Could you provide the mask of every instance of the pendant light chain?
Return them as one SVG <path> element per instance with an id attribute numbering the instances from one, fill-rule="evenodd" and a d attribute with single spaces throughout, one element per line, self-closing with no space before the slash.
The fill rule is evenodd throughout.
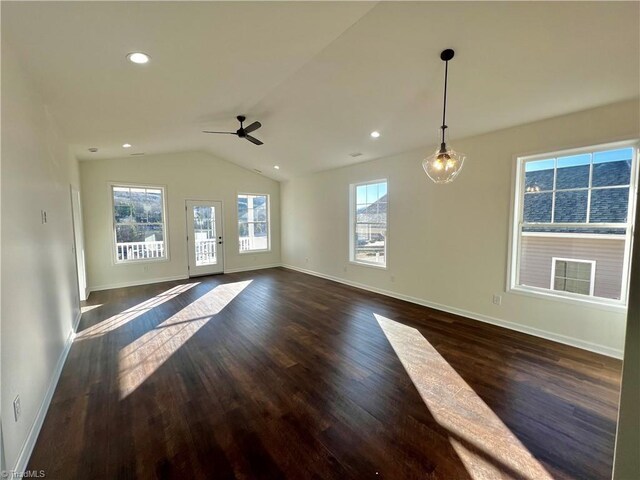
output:
<path id="1" fill-rule="evenodd" d="M 445 70 L 444 93 L 443 110 L 442 127 L 441 125 L 442 133 L 442 142 L 441 148 L 444 148 L 445 140 L 445 129 L 447 128 L 446 121 L 446 116 L 447 94 L 448 70 L 448 59 L 445 63 Z"/>

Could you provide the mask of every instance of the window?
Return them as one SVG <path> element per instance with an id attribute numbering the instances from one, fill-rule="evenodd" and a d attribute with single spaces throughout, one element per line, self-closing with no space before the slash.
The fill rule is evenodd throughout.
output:
<path id="1" fill-rule="evenodd" d="M 111 185 L 113 210 L 115 259 L 117 264 L 135 261 L 158 260 L 167 258 L 165 219 L 165 197 L 164 188 L 158 187 Z"/>
<path id="2" fill-rule="evenodd" d="M 380 180 L 368 183 L 351 185 L 351 245 L 350 260 L 354 262 L 385 267 L 387 259 L 387 215 L 388 201 L 386 180 Z"/>
<path id="3" fill-rule="evenodd" d="M 570 292 L 583 295 L 593 295 L 594 289 L 594 281 L 596 269 L 596 261 L 591 261 L 555 258 L 554 256 L 553 261 L 551 280 L 551 290 Z"/>
<path id="4" fill-rule="evenodd" d="M 267 251 L 270 249 L 269 236 L 270 227 L 269 222 L 269 195 L 239 194 L 237 200 L 238 204 L 238 217 L 239 253 L 262 251 Z"/>
<path id="5" fill-rule="evenodd" d="M 634 204 L 637 146 L 628 142 L 530 157 L 519 158 L 517 171 L 511 279 L 511 288 L 558 295 L 571 298 L 596 300 L 600 303 L 625 304 L 626 300 Z"/>

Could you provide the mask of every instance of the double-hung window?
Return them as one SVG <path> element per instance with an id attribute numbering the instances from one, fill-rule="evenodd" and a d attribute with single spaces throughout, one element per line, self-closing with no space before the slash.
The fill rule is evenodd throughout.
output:
<path id="1" fill-rule="evenodd" d="M 239 251 L 240 253 L 261 251 L 270 251 L 270 243 L 269 234 L 270 230 L 269 205 L 269 195 L 261 194 L 240 194 L 237 196 Z"/>
<path id="2" fill-rule="evenodd" d="M 535 156 L 518 158 L 510 285 L 512 289 L 551 294 L 578 299 L 587 299 L 601 303 L 626 304 L 629 263 L 635 203 L 637 144 L 619 143 Z"/>
<path id="3" fill-rule="evenodd" d="M 387 180 L 378 180 L 371 182 L 351 185 L 350 241 L 350 258 L 352 262 L 382 267 L 386 267 L 387 261 L 387 215 L 388 207 Z"/>
<path id="4" fill-rule="evenodd" d="M 166 259 L 168 255 L 166 241 L 165 191 L 163 187 L 119 185 L 111 185 L 114 249 L 116 263 L 125 263 L 135 261 L 159 260 Z"/>

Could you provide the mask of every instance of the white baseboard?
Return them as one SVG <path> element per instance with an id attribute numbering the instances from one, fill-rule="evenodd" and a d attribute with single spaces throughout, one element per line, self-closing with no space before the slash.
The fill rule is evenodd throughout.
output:
<path id="1" fill-rule="evenodd" d="M 87 298 L 91 292 L 120 288 L 166 282 L 178 280 L 184 280 L 189 278 L 188 274 L 168 277 L 147 279 L 145 280 L 141 280 L 94 286 L 88 288 Z M 234 273 L 271 268 L 280 267 L 280 262 L 275 264 L 261 265 L 227 269 L 223 270 L 225 274 L 230 273 Z"/>
<path id="2" fill-rule="evenodd" d="M 312 275 L 372 292 L 395 298 L 449 313 L 498 326 L 575 347 L 618 359 L 623 359 L 623 351 L 594 343 L 524 325 L 461 309 L 390 291 L 355 282 L 338 277 L 282 263 L 282 267 L 303 273 Z"/>
<path id="3" fill-rule="evenodd" d="M 128 282 L 124 282 L 112 284 L 93 286 L 89 287 L 89 292 L 92 292 L 120 288 L 143 285 L 166 282 L 178 280 L 183 280 L 189 278 L 188 275 L 179 275 L 175 276 L 156 278 L 152 278 L 143 280 L 139 280 Z"/>
<path id="4" fill-rule="evenodd" d="M 279 263 L 276 264 L 272 264 L 255 266 L 243 267 L 228 269 L 225 268 L 224 272 L 225 274 L 230 273 L 234 273 L 264 269 L 280 267 L 283 266 Z"/>
<path id="5" fill-rule="evenodd" d="M 80 322 L 82 314 L 82 310 L 80 310 L 77 315 L 73 322 L 72 327 L 72 331 L 74 335 L 77 331 L 78 326 Z"/>
<path id="6" fill-rule="evenodd" d="M 42 402 L 15 464 L 11 478 L 22 478 L 21 475 L 27 468 L 29 460 L 44 422 L 49 407 L 69 352 L 75 337 L 75 328 L 73 328 L 66 339 L 65 344 L 54 370 L 44 398 Z M 80 318 L 79 314 L 74 321 L 75 327 Z"/>

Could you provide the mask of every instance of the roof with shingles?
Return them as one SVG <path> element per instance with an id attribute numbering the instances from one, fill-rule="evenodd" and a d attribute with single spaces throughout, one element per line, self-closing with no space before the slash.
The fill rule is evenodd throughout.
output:
<path id="1" fill-rule="evenodd" d="M 631 160 L 594 164 L 592 173 L 589 165 L 577 166 L 557 169 L 556 182 L 555 205 L 553 195 L 554 169 L 527 172 L 525 180 L 524 221 L 532 223 L 551 223 L 552 208 L 554 208 L 554 223 L 587 223 L 588 184 L 590 174 L 592 187 L 589 214 L 589 223 L 625 223 L 627 217 L 629 188 L 621 186 L 630 184 Z M 554 229 L 535 227 L 533 231 L 550 231 Z M 583 228 L 574 231 L 587 233 Z M 593 231 L 604 233 L 601 229 Z"/>

